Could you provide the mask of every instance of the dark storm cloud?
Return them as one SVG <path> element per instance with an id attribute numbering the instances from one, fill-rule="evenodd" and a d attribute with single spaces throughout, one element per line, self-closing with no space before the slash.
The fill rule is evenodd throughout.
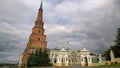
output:
<path id="1" fill-rule="evenodd" d="M 58 20 L 57 19 L 57 24 L 60 24 L 60 26 L 54 27 L 48 30 L 48 34 L 50 30 L 51 31 L 50 34 L 51 34 L 49 39 L 53 37 L 55 37 L 52 39 L 56 39 L 66 41 L 71 41 L 69 42 L 73 43 L 71 42 L 78 41 L 72 45 L 71 43 L 71 48 L 79 49 L 83 48 L 83 44 L 84 46 L 85 47 L 91 49 L 95 52 L 95 49 L 99 51 L 100 53 L 109 47 L 112 43 L 114 39 L 114 36 L 116 31 L 119 26 L 119 10 L 118 6 L 115 5 L 117 4 L 113 2 L 115 1 L 109 0 L 104 1 L 102 0 L 98 2 L 97 0 L 89 1 L 86 0 L 78 3 L 82 3 L 78 5 L 82 7 L 77 7 L 77 10 L 75 6 L 79 4 L 75 1 L 71 3 L 70 1 L 68 2 L 65 1 L 57 5 L 55 11 L 60 12 L 56 14 L 58 14 L 60 19 Z M 53 48 L 54 46 L 52 46 L 53 42 L 56 43 L 54 41 L 50 44 Z M 88 3 L 90 5 L 88 5 L 84 3 Z M 65 24 L 61 25 L 61 22 Z M 70 12 L 74 10 L 76 11 L 72 12 Z M 67 42 L 63 42 L 64 44 Z M 94 4 L 94 5 L 92 4 L 93 2 Z M 59 21 L 61 20 L 62 18 L 62 21 Z M 62 43 L 61 47 L 63 45 Z M 69 8 L 70 6 L 70 10 Z M 67 23 L 66 21 L 67 19 Z M 64 3 L 65 2 L 65 5 Z M 54 33 L 51 33 L 52 32 Z M 48 36 L 49 38 L 49 35 Z"/>
<path id="2" fill-rule="evenodd" d="M 1 57 L 0 61 L 3 62 L 8 62 L 8 59 L 10 63 L 10 60 L 16 59 L 17 61 L 19 54 L 20 56 L 20 52 L 22 52 L 23 48 L 24 47 L 25 47 L 23 42 L 27 40 L 23 39 L 22 38 L 21 36 L 20 38 L 20 34 L 15 27 L 6 23 L 1 23 L 0 26 L 1 26 L 0 29 L 0 39 L 1 37 L 0 42 L 0 59 Z M 12 57 L 10 56 L 14 57 L 16 57 L 12 59 L 8 57 Z M 24 35 L 22 35 L 23 36 L 24 38 Z"/>
<path id="3" fill-rule="evenodd" d="M 120 1 L 118 0 L 51 0 L 44 0 L 43 4 L 44 14 L 45 32 L 46 36 L 47 34 L 48 48 L 57 48 L 55 47 L 61 48 L 65 47 L 66 48 L 68 47 L 72 49 L 81 49 L 85 47 L 95 53 L 101 53 L 110 46 L 113 42 L 115 34 L 117 29 L 120 25 L 120 19 L 119 21 L 120 15 Z M 36 1 L 28 0 L 9 0 L 11 1 L 5 0 L 0 0 L 0 62 L 13 62 L 18 61 L 19 56 L 24 50 L 28 41 L 30 34 L 32 31 L 32 27 L 34 26 L 34 22 L 37 16 L 38 9 L 40 4 L 40 0 L 34 0 Z M 67 43 L 69 40 L 69 44 Z"/>
<path id="4" fill-rule="evenodd" d="M 25 11 L 29 11 L 28 5 L 27 7 L 25 4 L 21 3 L 21 1 L 11 0 L 12 1 L 2 0 L 0 2 L 0 62 L 9 62 L 18 60 L 19 56 L 21 53 L 21 51 L 22 53 L 24 48 L 25 50 L 25 46 L 27 39 L 24 38 L 28 35 L 25 35 L 29 32 L 26 32 L 30 30 L 28 30 L 29 28 L 30 27 L 26 27 L 26 23 L 28 23 L 28 21 L 25 21 L 29 18 L 25 16 L 29 15 L 27 13 L 29 12 L 22 12 Z"/>

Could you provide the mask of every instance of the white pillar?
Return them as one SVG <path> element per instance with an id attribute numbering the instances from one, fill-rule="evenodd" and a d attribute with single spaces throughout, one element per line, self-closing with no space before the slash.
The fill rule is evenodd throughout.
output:
<path id="1" fill-rule="evenodd" d="M 84 56 L 81 57 L 82 61 L 81 63 L 84 63 Z"/>
<path id="2" fill-rule="evenodd" d="M 57 63 L 59 63 L 59 56 L 57 56 Z"/>
<path id="3" fill-rule="evenodd" d="M 55 63 L 53 61 L 53 56 L 51 59 L 51 63 Z"/>
<path id="4" fill-rule="evenodd" d="M 66 54 L 65 59 L 65 63 L 68 63 L 68 56 Z"/>
<path id="5" fill-rule="evenodd" d="M 59 63 L 62 63 L 62 59 L 60 55 L 59 58 Z"/>
<path id="6" fill-rule="evenodd" d="M 99 54 L 99 63 L 103 62 L 102 61 L 101 54 Z"/>
<path id="7" fill-rule="evenodd" d="M 92 57 L 90 55 L 90 62 L 92 65 Z"/>
<path id="8" fill-rule="evenodd" d="M 66 55 L 64 56 L 65 58 L 65 64 L 66 62 Z"/>

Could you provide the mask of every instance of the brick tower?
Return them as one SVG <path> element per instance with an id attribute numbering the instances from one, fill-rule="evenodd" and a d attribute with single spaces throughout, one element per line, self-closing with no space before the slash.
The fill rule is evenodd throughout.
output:
<path id="1" fill-rule="evenodd" d="M 36 51 L 36 49 L 41 49 L 39 48 L 46 49 L 47 46 L 46 35 L 44 35 L 44 31 L 43 24 L 44 26 L 43 19 L 43 14 L 42 3 L 42 1 L 38 12 L 37 21 L 36 19 L 35 24 L 32 30 L 32 32 L 29 38 L 29 41 L 25 50 L 22 55 L 21 64 L 21 68 L 25 68 L 27 64 L 25 63 L 27 63 L 27 59 L 30 54 Z"/>

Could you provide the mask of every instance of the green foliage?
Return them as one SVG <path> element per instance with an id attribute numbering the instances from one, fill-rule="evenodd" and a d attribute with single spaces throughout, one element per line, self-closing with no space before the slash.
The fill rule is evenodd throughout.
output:
<path id="1" fill-rule="evenodd" d="M 34 55 L 33 53 L 28 57 L 27 66 L 30 67 L 31 67 L 32 63 L 33 62 L 31 62 Z"/>
<path id="2" fill-rule="evenodd" d="M 96 57 L 93 57 L 92 60 L 93 63 L 98 63 L 99 61 L 100 60 Z"/>
<path id="3" fill-rule="evenodd" d="M 118 45 L 113 45 L 115 46 L 111 46 L 110 48 L 113 52 L 115 57 L 117 58 L 120 57 L 120 46 Z"/>
<path id="4" fill-rule="evenodd" d="M 110 60 L 110 49 L 109 49 L 105 51 L 104 52 L 103 56 L 106 57 L 106 60 Z"/>
<path id="5" fill-rule="evenodd" d="M 112 50 L 114 54 L 114 55 L 116 58 L 120 57 L 120 28 L 118 28 L 117 33 L 115 36 L 116 40 L 115 38 L 114 45 L 112 45 L 109 49 L 104 52 L 103 56 L 104 56 L 108 59 L 106 60 L 110 60 L 110 50 Z"/>
<path id="6" fill-rule="evenodd" d="M 47 50 L 38 49 L 37 51 L 36 49 L 36 52 L 32 54 L 28 57 L 27 66 L 28 67 L 39 67 L 48 66 L 52 66 L 52 64 L 50 62 L 49 56 Z"/>
<path id="7" fill-rule="evenodd" d="M 115 36 L 116 38 L 115 42 L 114 40 L 116 46 L 120 46 L 120 28 L 118 28 L 117 33 Z"/>
<path id="8" fill-rule="evenodd" d="M 120 57 L 120 28 L 118 28 L 116 36 L 115 35 L 116 38 L 114 42 L 115 42 L 114 46 L 111 46 L 112 51 L 113 50 L 115 57 L 118 57 L 116 58 Z"/>

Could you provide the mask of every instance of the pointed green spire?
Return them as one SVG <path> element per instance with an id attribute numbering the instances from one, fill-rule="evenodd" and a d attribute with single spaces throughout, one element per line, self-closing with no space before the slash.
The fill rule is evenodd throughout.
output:
<path id="1" fill-rule="evenodd" d="M 42 0 L 41 0 L 40 9 L 42 9 Z"/>

